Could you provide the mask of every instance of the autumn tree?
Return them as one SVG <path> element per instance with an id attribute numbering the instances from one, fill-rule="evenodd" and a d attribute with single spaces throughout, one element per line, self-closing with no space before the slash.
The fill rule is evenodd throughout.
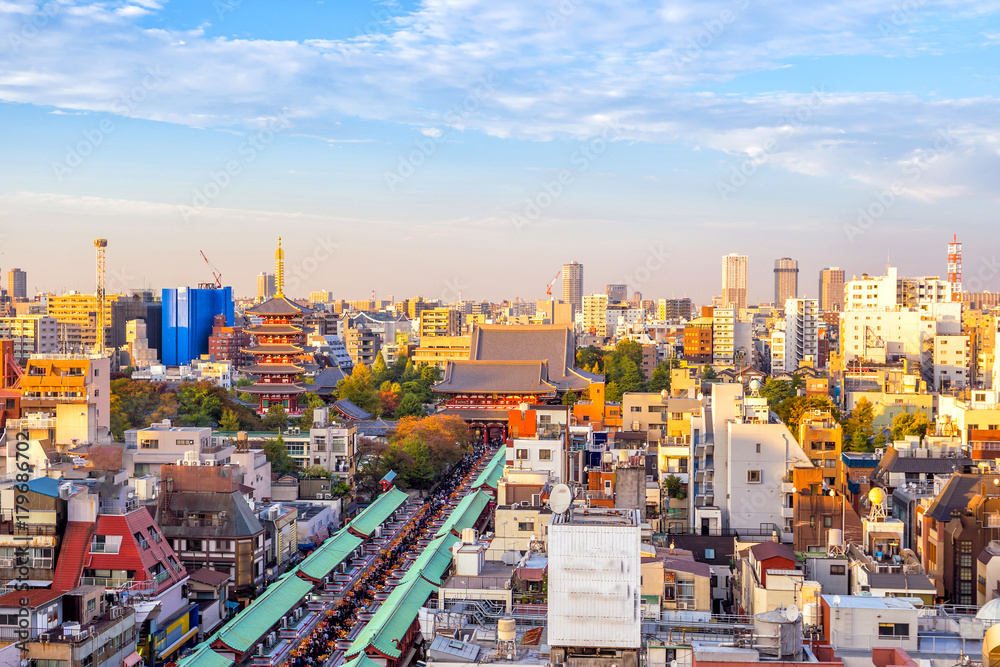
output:
<path id="1" fill-rule="evenodd" d="M 922 440 L 927 434 L 929 427 L 929 422 L 926 415 L 923 411 L 919 410 L 913 413 L 907 412 L 903 412 L 896 415 L 893 419 L 891 430 L 893 441 L 901 440 L 905 437 L 914 435 L 918 436 Z"/>

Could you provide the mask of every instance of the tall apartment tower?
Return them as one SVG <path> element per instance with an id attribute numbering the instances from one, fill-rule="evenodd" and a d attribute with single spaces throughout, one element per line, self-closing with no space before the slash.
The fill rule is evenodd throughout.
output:
<path id="1" fill-rule="evenodd" d="M 562 271 L 563 291 L 562 300 L 567 303 L 571 304 L 574 308 L 574 312 L 580 312 L 582 308 L 584 268 L 582 264 L 575 261 L 569 264 L 565 264 Z"/>
<path id="2" fill-rule="evenodd" d="M 807 356 L 811 356 L 814 362 L 818 361 L 818 330 L 819 316 L 817 299 L 805 299 L 791 298 L 784 303 L 785 341 L 784 370 L 793 371 L 800 366 Z"/>
<path id="3" fill-rule="evenodd" d="M 821 270 L 819 276 L 818 299 L 821 312 L 843 311 L 844 307 L 844 285 L 845 275 L 843 270 L 837 267 L 829 267 Z"/>
<path id="4" fill-rule="evenodd" d="M 777 307 L 782 307 L 786 300 L 798 297 L 798 267 L 797 260 L 785 257 L 775 260 L 774 273 L 774 305 Z"/>
<path id="5" fill-rule="evenodd" d="M 260 302 L 274 297 L 276 293 L 275 275 L 264 272 L 257 275 L 257 301 Z"/>
<path id="6" fill-rule="evenodd" d="M 8 273 L 8 297 L 16 299 L 22 299 L 27 298 L 27 281 L 26 272 L 18 268 L 13 268 Z"/>
<path id="7" fill-rule="evenodd" d="M 739 311 L 747 308 L 747 265 L 748 259 L 746 255 L 734 253 L 722 257 L 722 297 L 721 304 L 723 308 L 732 307 Z"/>

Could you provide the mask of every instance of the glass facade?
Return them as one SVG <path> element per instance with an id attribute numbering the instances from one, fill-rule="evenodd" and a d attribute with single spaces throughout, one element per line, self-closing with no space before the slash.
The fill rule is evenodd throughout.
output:
<path id="1" fill-rule="evenodd" d="M 224 314 L 226 318 L 226 326 L 233 326 L 234 318 L 234 306 L 231 286 L 218 289 L 202 289 L 188 288 L 166 289 L 162 290 L 162 343 L 161 358 L 164 365 L 171 366 L 184 365 L 204 354 L 208 354 L 208 339 L 212 332 L 215 315 Z"/>

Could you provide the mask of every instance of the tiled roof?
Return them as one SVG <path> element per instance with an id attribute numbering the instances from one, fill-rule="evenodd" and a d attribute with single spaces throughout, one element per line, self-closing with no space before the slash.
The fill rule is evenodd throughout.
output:
<path id="1" fill-rule="evenodd" d="M 311 311 L 284 297 L 274 297 L 264 302 L 243 311 L 248 314 L 261 315 L 295 315 L 301 313 L 307 313 Z"/>
<path id="2" fill-rule="evenodd" d="M 333 403 L 333 407 L 350 419 L 357 420 L 369 420 L 374 416 L 347 399 L 341 399 Z"/>
<path id="3" fill-rule="evenodd" d="M 442 578 L 452 561 L 452 554 L 451 549 L 460 539 L 450 533 L 433 540 L 423 551 L 403 577 L 402 581 L 405 582 L 413 578 L 422 577 L 429 582 L 439 586 L 442 582 Z"/>
<path id="4" fill-rule="evenodd" d="M 36 608 L 64 595 L 65 591 L 45 589 L 28 589 L 30 590 L 14 591 L 0 596 L 0 608 L 19 608 L 25 606 L 29 608 Z M 28 600 L 26 606 L 20 602 L 24 597 Z"/>
<path id="5" fill-rule="evenodd" d="M 445 523 L 434 536 L 440 537 L 448 534 L 452 531 L 459 536 L 463 529 L 474 527 L 481 517 L 486 508 L 493 499 L 483 491 L 478 491 L 468 495 L 454 509 Z"/>
<path id="6" fill-rule="evenodd" d="M 362 653 L 357 656 L 340 667 L 382 667 L 381 663 L 374 660 L 364 653 Z"/>
<path id="7" fill-rule="evenodd" d="M 231 579 L 230 575 L 206 568 L 199 568 L 189 574 L 189 580 L 217 587 Z"/>
<path id="8" fill-rule="evenodd" d="M 391 658 L 398 658 L 402 655 L 399 646 L 395 640 L 401 641 L 410 627 L 415 622 L 420 609 L 431 595 L 436 591 L 436 587 L 423 579 L 416 577 L 397 586 L 379 608 L 372 619 L 365 625 L 361 632 L 346 652 L 346 656 L 352 658 L 364 652 L 370 647 L 382 654 Z"/>
<path id="9" fill-rule="evenodd" d="M 555 385 L 561 390 L 580 390 L 601 377 L 572 367 L 575 362 L 575 339 L 570 327 L 563 325 L 476 325 L 473 330 L 470 339 L 470 360 L 487 361 L 546 361 L 547 373 L 544 379 Z"/>
<path id="10" fill-rule="evenodd" d="M 506 460 L 506 448 L 500 448 L 481 473 L 474 482 L 471 488 L 477 490 L 485 486 L 490 488 L 496 490 L 498 481 L 503 477 Z"/>
<path id="11" fill-rule="evenodd" d="M 230 667 L 234 664 L 232 660 L 224 657 L 214 651 L 206 644 L 191 654 L 178 661 L 178 667 Z"/>
<path id="12" fill-rule="evenodd" d="M 377 497 L 375 501 L 350 522 L 348 527 L 355 533 L 366 537 L 371 535 L 386 519 L 409 499 L 408 495 L 395 487 Z"/>
<path id="13" fill-rule="evenodd" d="M 307 557 L 302 562 L 299 569 L 301 573 L 314 580 L 318 581 L 329 575 L 334 569 L 347 559 L 352 552 L 363 543 L 363 540 L 345 530 L 343 529 L 328 539 Z"/>
<path id="14" fill-rule="evenodd" d="M 750 550 L 756 560 L 761 561 L 776 557 L 784 558 L 793 561 L 797 560 L 795 554 L 791 546 L 784 544 L 771 541 L 767 541 L 750 546 Z"/>
<path id="15" fill-rule="evenodd" d="M 209 640 L 210 644 L 218 641 L 240 653 L 247 653 L 260 638 L 285 615 L 299 604 L 307 593 L 312 590 L 314 584 L 296 576 L 297 569 L 284 575 L 281 579 L 270 586 L 264 593 L 224 626 Z"/>
<path id="16" fill-rule="evenodd" d="M 951 476 L 936 498 L 931 502 L 925 515 L 937 521 L 949 522 L 952 518 L 952 511 L 957 510 L 966 511 L 974 496 L 980 491 L 980 486 L 985 479 L 982 475 L 974 474 L 957 474 Z"/>
<path id="17" fill-rule="evenodd" d="M 452 360 L 447 363 L 443 380 L 433 387 L 433 391 L 441 393 L 473 393 L 554 394 L 558 387 L 546 380 L 547 374 L 545 361 L 459 361 Z"/>

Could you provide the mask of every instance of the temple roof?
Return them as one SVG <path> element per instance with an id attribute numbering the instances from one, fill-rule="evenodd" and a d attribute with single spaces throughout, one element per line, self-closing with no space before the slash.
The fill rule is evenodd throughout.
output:
<path id="1" fill-rule="evenodd" d="M 310 310 L 299 305 L 283 296 L 276 296 L 260 304 L 245 310 L 245 313 L 259 315 L 293 315 L 310 312 Z"/>
<path id="2" fill-rule="evenodd" d="M 592 382 L 601 381 L 603 377 L 575 368 L 575 342 L 573 334 L 569 327 L 564 325 L 478 325 L 472 330 L 469 361 L 545 361 L 547 369 L 543 380 L 561 390 L 582 390 Z"/>
<path id="3" fill-rule="evenodd" d="M 263 324 L 261 325 L 253 326 L 246 329 L 247 332 L 257 336 L 264 335 L 287 335 L 302 334 L 303 328 L 298 326 L 287 324 Z"/>
<path id="4" fill-rule="evenodd" d="M 554 394 L 557 389 L 555 385 L 546 381 L 546 361 L 448 361 L 445 371 L 444 379 L 433 387 L 433 391 L 441 393 L 498 393 L 521 394 Z"/>

